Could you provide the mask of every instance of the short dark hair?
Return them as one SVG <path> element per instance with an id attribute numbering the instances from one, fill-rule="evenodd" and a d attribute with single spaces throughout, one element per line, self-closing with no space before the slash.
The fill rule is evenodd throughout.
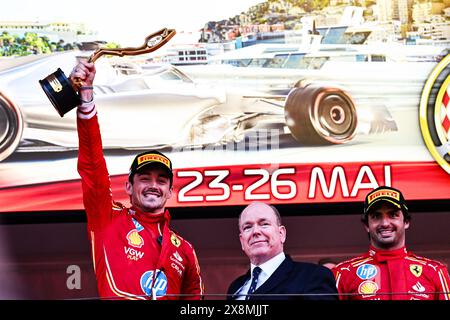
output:
<path id="1" fill-rule="evenodd" d="M 367 227 L 368 224 L 368 218 L 371 212 L 375 209 L 379 208 L 385 202 L 381 202 L 374 205 L 373 208 L 362 215 L 361 220 Z M 408 210 L 403 210 L 405 209 L 397 208 L 402 212 L 404 219 L 404 221 L 407 222 L 411 221 L 411 217 L 412 218 Z"/>

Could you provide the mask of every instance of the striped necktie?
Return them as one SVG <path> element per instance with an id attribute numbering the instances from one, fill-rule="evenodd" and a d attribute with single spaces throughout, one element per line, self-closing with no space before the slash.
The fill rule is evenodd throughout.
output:
<path id="1" fill-rule="evenodd" d="M 252 281 L 249 289 L 245 298 L 245 300 L 249 300 L 251 294 L 255 291 L 259 275 L 261 273 L 262 269 L 260 267 L 256 267 L 253 269 L 252 276 Z"/>

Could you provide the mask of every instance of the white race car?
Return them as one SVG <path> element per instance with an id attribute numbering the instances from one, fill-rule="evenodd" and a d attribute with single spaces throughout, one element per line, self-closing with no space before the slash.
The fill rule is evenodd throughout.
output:
<path id="1" fill-rule="evenodd" d="M 278 128 L 281 134 L 292 134 L 301 144 L 340 144 L 351 140 L 355 136 L 358 120 L 357 109 L 352 98 L 343 90 L 327 86 L 309 85 L 294 88 L 288 96 L 275 96 L 262 92 L 256 92 L 247 87 L 227 88 L 196 83 L 185 74 L 173 66 L 167 65 L 151 68 L 129 68 L 134 65 L 123 60 L 100 59 L 96 64 L 95 99 L 98 109 L 104 149 L 141 149 L 163 147 L 198 146 L 242 140 L 249 130 Z M 40 87 L 38 82 L 59 67 L 68 74 L 75 64 L 78 52 L 70 52 L 50 56 L 0 72 L 0 160 L 4 160 L 14 152 L 42 152 L 75 150 L 78 145 L 76 130 L 75 110 L 61 118 L 49 101 Z M 369 127 L 377 127 L 381 123 L 390 130 L 396 130 L 395 124 L 385 109 L 380 113 L 378 108 L 372 108 L 382 118 L 371 115 Z"/>

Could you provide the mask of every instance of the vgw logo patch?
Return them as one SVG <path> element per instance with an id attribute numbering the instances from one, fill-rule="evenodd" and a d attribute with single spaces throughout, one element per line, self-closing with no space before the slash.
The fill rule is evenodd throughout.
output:
<path id="1" fill-rule="evenodd" d="M 450 144 L 449 140 L 450 134 L 450 90 L 449 86 L 450 82 L 450 53 L 444 59 L 440 61 L 431 73 L 423 89 L 420 103 L 419 118 L 422 135 L 425 143 L 432 156 L 445 171 L 450 174 Z"/>

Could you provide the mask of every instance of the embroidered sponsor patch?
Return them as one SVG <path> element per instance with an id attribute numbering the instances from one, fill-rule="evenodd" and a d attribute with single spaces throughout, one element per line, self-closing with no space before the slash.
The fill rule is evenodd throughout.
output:
<path id="1" fill-rule="evenodd" d="M 149 162 L 159 162 L 163 164 L 170 169 L 171 168 L 171 164 L 169 159 L 161 155 L 157 154 L 147 154 L 140 156 L 137 160 L 137 164 L 138 168 L 145 164 Z"/>
<path id="2" fill-rule="evenodd" d="M 422 273 L 423 269 L 424 268 L 420 265 L 415 264 L 411 264 L 409 267 L 410 272 L 415 276 L 418 277 L 420 277 Z"/>
<path id="3" fill-rule="evenodd" d="M 377 284 L 373 281 L 367 280 L 360 283 L 360 284 L 358 288 L 358 293 L 365 295 L 371 295 L 375 294 L 378 290 L 379 289 Z"/>
<path id="4" fill-rule="evenodd" d="M 380 190 L 376 192 L 371 194 L 368 199 L 368 204 L 370 204 L 375 200 L 378 198 L 383 197 L 393 198 L 394 199 L 398 201 L 400 200 L 400 195 L 398 192 L 388 189 L 380 189 Z"/>
<path id="5" fill-rule="evenodd" d="M 416 291 L 421 293 L 425 291 L 425 287 L 421 285 L 422 284 L 418 281 L 414 286 L 411 287 Z"/>
<path id="6" fill-rule="evenodd" d="M 155 292 L 156 297 L 161 297 L 166 295 L 167 291 L 167 287 L 168 283 L 167 278 L 164 272 L 158 269 L 157 268 L 156 275 L 154 270 L 150 270 L 143 273 L 140 279 L 140 283 L 142 291 L 148 296 L 152 296 L 152 288 Z M 154 280 L 154 276 L 156 276 Z"/>
<path id="7" fill-rule="evenodd" d="M 136 230 L 139 232 L 143 230 L 144 229 L 142 225 L 136 220 L 133 218 L 132 217 L 132 221 L 135 226 Z"/>
<path id="8" fill-rule="evenodd" d="M 375 277 L 376 276 L 378 272 L 376 266 L 375 266 L 371 264 L 364 264 L 360 266 L 359 266 L 356 272 L 357 275 L 360 279 L 365 280 L 371 279 Z"/>
<path id="9" fill-rule="evenodd" d="M 183 260 L 183 259 L 177 251 L 176 250 L 173 254 L 174 257 L 180 262 L 184 261 Z"/>
<path id="10" fill-rule="evenodd" d="M 415 291 L 409 290 L 408 293 L 409 294 L 414 296 L 410 298 L 412 299 L 410 300 L 414 299 L 418 300 L 417 296 L 418 297 L 420 297 L 424 299 L 430 299 L 430 293 L 429 295 L 426 291 L 428 290 L 418 281 L 412 287 L 412 289 Z"/>
<path id="11" fill-rule="evenodd" d="M 141 248 L 144 244 L 144 240 L 135 228 L 128 233 L 126 237 L 128 241 L 128 244 L 132 246 L 137 248 Z"/>
<path id="12" fill-rule="evenodd" d="M 176 251 L 170 256 L 170 260 L 174 262 L 180 268 L 183 270 L 185 269 L 185 267 L 182 262 L 183 262 L 183 258 L 181 257 L 177 251 Z"/>
<path id="13" fill-rule="evenodd" d="M 176 263 L 172 262 L 171 265 L 172 268 L 175 269 L 175 270 L 179 276 L 180 277 L 182 277 L 183 271 Z"/>
<path id="14" fill-rule="evenodd" d="M 181 240 L 174 234 L 172 234 L 171 237 L 171 241 L 174 246 L 179 247 L 181 243 Z"/>
<path id="15" fill-rule="evenodd" d="M 139 260 L 144 256 L 144 252 L 136 250 L 136 249 L 129 247 L 125 246 L 124 249 L 124 251 L 127 257 L 127 259 L 134 261 L 138 261 Z"/>

